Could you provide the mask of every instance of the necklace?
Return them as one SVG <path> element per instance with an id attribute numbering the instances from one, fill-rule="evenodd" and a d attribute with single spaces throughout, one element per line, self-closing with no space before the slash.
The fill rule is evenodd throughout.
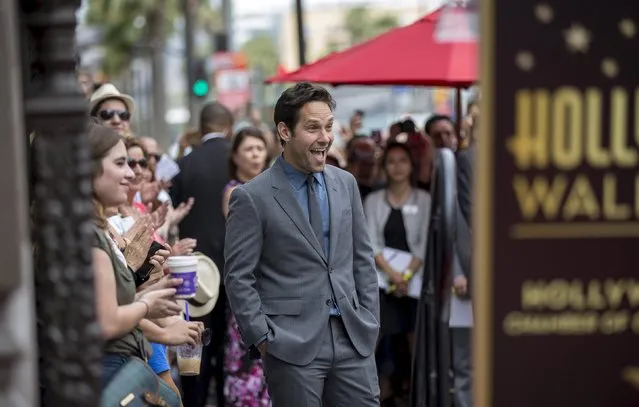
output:
<path id="1" fill-rule="evenodd" d="M 406 191 L 401 191 L 399 195 L 395 195 L 390 192 L 390 190 L 387 190 L 387 200 L 391 207 L 398 208 L 402 206 L 408 199 L 413 191 L 409 187 Z"/>

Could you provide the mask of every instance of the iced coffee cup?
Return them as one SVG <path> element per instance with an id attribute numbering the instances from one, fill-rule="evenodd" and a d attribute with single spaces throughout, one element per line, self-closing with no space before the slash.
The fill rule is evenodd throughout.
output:
<path id="1" fill-rule="evenodd" d="M 176 352 L 179 372 L 181 376 L 194 376 L 200 374 L 202 351 L 202 343 L 195 344 L 197 345 L 184 344 L 177 347 Z"/>
<path id="2" fill-rule="evenodd" d="M 196 297 L 197 266 L 198 260 L 196 256 L 173 256 L 168 258 L 167 265 L 168 263 L 169 272 L 172 278 L 179 278 L 183 280 L 182 284 L 176 288 L 176 298 L 181 299 L 190 299 Z"/>

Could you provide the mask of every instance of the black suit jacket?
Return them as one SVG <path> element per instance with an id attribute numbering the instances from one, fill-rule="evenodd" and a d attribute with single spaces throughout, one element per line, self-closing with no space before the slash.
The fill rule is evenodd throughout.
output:
<path id="1" fill-rule="evenodd" d="M 198 240 L 196 250 L 211 258 L 220 270 L 224 269 L 225 218 L 222 212 L 222 199 L 224 187 L 229 183 L 228 166 L 228 159 L 230 148 L 230 142 L 222 138 L 214 138 L 205 142 L 179 161 L 181 171 L 172 181 L 170 195 L 175 206 L 193 197 L 194 201 L 193 208 L 180 224 L 179 229 L 180 238 L 193 238 Z"/>
<path id="2" fill-rule="evenodd" d="M 472 236 L 471 232 L 472 221 L 473 167 L 474 163 L 475 147 L 472 146 L 467 149 L 460 152 L 457 157 L 457 187 L 458 207 L 456 223 L 457 224 L 456 235 L 456 242 L 457 254 L 460 268 L 464 275 L 470 280 L 471 269 Z"/>
<path id="3" fill-rule="evenodd" d="M 476 147 L 472 146 L 467 149 L 460 152 L 457 158 L 457 178 L 458 200 L 461 212 L 467 225 L 472 225 L 471 219 L 472 207 L 473 168 L 475 151 Z"/>

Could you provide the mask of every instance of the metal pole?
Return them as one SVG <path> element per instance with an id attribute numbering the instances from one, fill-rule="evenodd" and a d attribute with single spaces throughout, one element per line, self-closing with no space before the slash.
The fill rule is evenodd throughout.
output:
<path id="1" fill-rule="evenodd" d="M 304 29 L 303 6 L 303 0 L 295 0 L 296 17 L 298 36 L 298 44 L 299 62 L 300 67 L 306 64 L 306 49 Z"/>
<path id="2" fill-rule="evenodd" d="M 233 41 L 233 13 L 232 0 L 222 0 L 221 5 L 222 9 L 222 13 L 224 21 L 224 32 L 226 36 L 226 42 L 227 46 L 224 51 L 232 51 L 235 49 L 235 45 Z"/>
<path id="3" fill-rule="evenodd" d="M 195 126 L 198 113 L 197 108 L 197 101 L 191 88 L 195 82 L 194 71 L 194 32 L 193 5 L 192 0 L 182 0 L 182 5 L 185 22 L 184 28 L 185 52 L 185 65 L 187 81 L 188 109 L 190 114 L 189 125 L 191 126 Z"/>

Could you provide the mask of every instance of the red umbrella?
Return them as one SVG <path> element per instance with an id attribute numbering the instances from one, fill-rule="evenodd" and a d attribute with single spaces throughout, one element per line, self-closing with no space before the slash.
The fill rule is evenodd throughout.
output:
<path id="1" fill-rule="evenodd" d="M 478 80 L 477 64 L 478 54 L 478 46 L 477 42 L 455 43 L 439 43 L 435 41 L 434 36 L 437 21 L 443 9 L 439 9 L 408 26 L 396 28 L 344 51 L 333 53 L 313 63 L 305 65 L 295 71 L 282 75 L 276 75 L 267 79 L 267 83 L 299 82 L 304 81 L 337 85 L 397 85 L 459 87 L 469 87 Z"/>
<path id="2" fill-rule="evenodd" d="M 276 76 L 283 76 L 288 74 L 287 70 L 286 70 L 282 64 L 278 64 L 276 68 Z"/>

